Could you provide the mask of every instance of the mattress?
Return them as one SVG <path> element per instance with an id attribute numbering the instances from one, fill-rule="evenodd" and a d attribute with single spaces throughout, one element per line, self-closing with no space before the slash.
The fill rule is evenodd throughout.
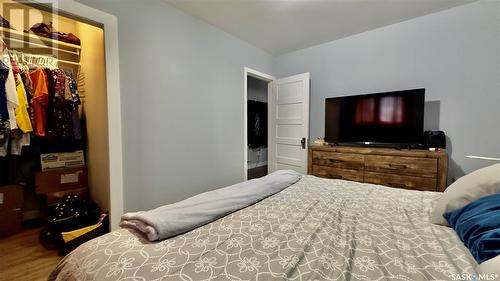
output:
<path id="1" fill-rule="evenodd" d="M 54 270 L 48 280 L 451 280 L 462 274 L 473 274 L 476 262 L 451 228 L 430 224 L 430 214 L 435 203 L 442 193 L 405 190 L 340 180 L 325 179 L 312 176 L 304 176 L 300 181 L 282 191 L 255 204 L 191 231 L 163 241 L 150 242 L 132 230 L 120 229 L 85 243 L 65 257 Z"/>

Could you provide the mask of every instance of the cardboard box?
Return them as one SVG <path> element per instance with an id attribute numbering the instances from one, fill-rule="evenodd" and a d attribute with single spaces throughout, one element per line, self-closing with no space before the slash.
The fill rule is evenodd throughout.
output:
<path id="1" fill-rule="evenodd" d="M 3 238 L 12 235 L 21 231 L 22 229 L 22 216 L 23 218 L 22 209 L 20 208 L 12 210 L 0 212 L 0 238 Z"/>
<path id="2" fill-rule="evenodd" d="M 64 191 L 73 189 L 88 188 L 87 170 L 84 166 L 83 168 L 76 168 L 56 170 L 51 171 L 39 172 L 35 174 L 36 193 L 50 194 L 62 191 Z"/>
<path id="3" fill-rule="evenodd" d="M 8 186 L 0 186 L 0 212 L 4 212 L 9 211 L 15 209 L 22 208 L 24 204 L 24 191 L 22 186 L 16 185 L 10 185 Z"/>
<path id="4" fill-rule="evenodd" d="M 47 205 L 49 205 L 57 203 L 61 201 L 66 195 L 70 195 L 70 194 L 79 196 L 80 198 L 87 199 L 88 197 L 88 190 L 87 186 L 82 188 L 68 189 L 69 190 L 60 191 L 52 193 L 47 193 L 47 202 L 46 200 Z"/>
<path id="5" fill-rule="evenodd" d="M 47 171 L 51 170 L 71 168 L 84 167 L 85 165 L 85 161 L 84 154 L 83 150 L 79 150 L 74 152 L 55 153 L 41 154 L 40 157 L 41 163 L 41 167 L 42 171 Z"/>
<path id="6" fill-rule="evenodd" d="M 1 238 L 20 232 L 22 228 L 23 215 L 22 210 L 24 203 L 24 191 L 22 186 L 14 185 L 8 186 L 0 186 L 0 238 Z"/>

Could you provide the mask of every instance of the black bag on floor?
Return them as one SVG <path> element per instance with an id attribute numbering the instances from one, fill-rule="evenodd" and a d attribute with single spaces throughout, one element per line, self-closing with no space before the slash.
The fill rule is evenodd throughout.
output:
<path id="1" fill-rule="evenodd" d="M 62 248 L 65 244 L 61 233 L 75 230 L 95 224 L 99 221 L 101 214 L 100 208 L 94 203 L 81 198 L 76 195 L 66 195 L 60 202 L 55 205 L 49 206 L 45 211 L 44 216 L 47 226 L 41 231 L 40 240 L 45 244 L 49 243 L 54 245 L 58 248 Z"/>

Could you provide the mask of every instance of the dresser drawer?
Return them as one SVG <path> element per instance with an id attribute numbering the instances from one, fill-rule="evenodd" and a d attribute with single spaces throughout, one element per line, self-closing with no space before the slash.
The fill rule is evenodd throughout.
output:
<path id="1" fill-rule="evenodd" d="M 364 155 L 357 154 L 341 153 L 336 153 L 321 151 L 313 151 L 312 156 L 312 164 L 315 165 L 326 166 L 338 168 L 349 169 L 362 170 L 364 167 Z"/>
<path id="2" fill-rule="evenodd" d="M 363 170 L 354 170 L 338 168 L 325 166 L 313 165 L 312 168 L 312 174 L 316 176 L 327 178 L 336 179 L 340 179 L 354 181 L 363 182 Z"/>
<path id="3" fill-rule="evenodd" d="M 437 159 L 410 157 L 395 157 L 389 156 L 367 155 L 365 159 L 365 171 L 388 173 L 402 175 L 415 175 L 421 177 L 436 178 L 437 172 Z"/>
<path id="4" fill-rule="evenodd" d="M 436 191 L 437 180 L 434 178 L 419 177 L 415 176 L 401 175 L 388 174 L 372 172 L 364 172 L 364 179 L 366 183 L 370 183 L 394 187 L 414 190 L 429 191 Z"/>

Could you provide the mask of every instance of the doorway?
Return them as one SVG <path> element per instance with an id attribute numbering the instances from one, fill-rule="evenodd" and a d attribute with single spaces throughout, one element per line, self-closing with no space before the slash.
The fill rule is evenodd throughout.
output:
<path id="1" fill-rule="evenodd" d="M 0 0 L 3 11 L 3 16 L 9 18 L 13 29 L 3 28 L 2 36 L 8 49 L 18 53 L 22 52 L 26 58 L 26 53 L 39 56 L 48 56 L 53 55 L 58 58 L 39 60 L 41 63 L 58 61 L 58 67 L 66 73 L 74 74 L 80 88 L 81 106 L 80 116 L 84 116 L 82 124 L 92 124 L 92 126 L 82 126 L 81 131 L 86 133 L 84 149 L 88 152 L 85 156 L 85 163 L 88 168 L 88 188 L 91 198 L 97 202 L 105 210 L 110 212 L 112 230 L 117 228 L 123 209 L 122 176 L 121 125 L 117 27 L 117 18 L 74 1 L 31 1 L 24 3 Z M 57 40 L 47 39 L 22 31 L 31 27 L 36 22 L 52 23 L 57 30 L 73 33 L 81 39 L 81 45 L 61 43 Z M 72 67 L 87 75 L 77 76 Z M 28 217 L 37 215 L 33 212 L 27 212 Z M 101 121 L 99 125 L 95 125 L 97 119 Z"/>
<path id="2" fill-rule="evenodd" d="M 16 227 L 25 222 L 42 221 L 44 210 L 50 205 L 58 203 L 70 194 L 83 199 L 90 199 L 98 204 L 103 211 L 110 212 L 108 131 L 107 122 L 100 122 L 107 119 L 107 99 L 104 30 L 102 25 L 59 13 L 55 7 L 0 0 L 0 10 L 8 25 L 2 27 L 2 55 L 10 57 L 10 61 L 6 66 L 18 69 L 17 86 L 26 104 L 34 104 L 33 115 L 25 114 L 30 126 L 15 119 L 18 128 L 11 129 L 17 134 L 22 134 L 26 141 L 19 149 L 3 152 L 0 158 L 2 169 L 0 176 L 0 190 L 5 187 L 14 188 L 20 194 L 21 216 L 16 216 Z M 72 36 L 52 38 L 41 36 L 36 26 L 46 26 Z M 52 105 L 43 108 L 37 107 L 36 101 L 30 101 L 34 91 L 47 91 L 48 95 L 46 103 Z M 35 89 L 31 88 L 32 79 L 39 79 Z M 12 142 L 3 144 L 14 147 Z M 43 122 L 42 114 L 46 118 Z"/>
<path id="3" fill-rule="evenodd" d="M 307 175 L 308 153 L 309 115 L 310 85 L 310 73 L 304 73 L 278 79 L 271 76 L 245 67 L 244 72 L 244 144 L 243 148 L 244 154 L 244 180 L 259 177 L 277 170 L 291 169 Z M 249 109 L 250 99 L 259 99 L 263 102 L 265 93 L 267 93 L 266 108 L 266 114 L 261 113 L 258 119 L 253 112 L 250 116 Z M 256 127 L 260 133 L 267 132 L 267 142 L 261 140 L 261 136 L 258 143 L 248 139 L 256 132 Z M 263 116 L 267 121 L 267 128 L 262 128 Z M 267 84 L 267 92 L 263 86 Z"/>
<path id="4" fill-rule="evenodd" d="M 247 170 L 248 179 L 252 179 L 261 177 L 267 175 L 268 163 L 267 161 L 268 157 L 268 101 L 268 82 L 249 76 L 247 78 L 247 149 L 248 157 L 247 161 L 248 165 Z"/>
<path id="5" fill-rule="evenodd" d="M 245 67 L 244 72 L 245 77 L 244 94 L 244 180 L 257 178 L 268 174 L 268 170 L 268 101 L 271 89 L 269 83 L 274 80 L 274 77 Z"/>

